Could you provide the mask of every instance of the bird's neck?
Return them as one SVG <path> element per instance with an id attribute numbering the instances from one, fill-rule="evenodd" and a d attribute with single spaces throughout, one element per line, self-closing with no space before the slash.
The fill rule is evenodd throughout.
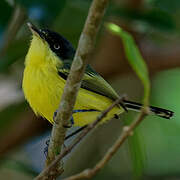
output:
<path id="1" fill-rule="evenodd" d="M 53 68 L 62 66 L 62 63 L 54 53 L 52 52 L 51 51 L 47 44 L 48 43 L 43 42 L 39 37 L 33 36 L 33 38 L 30 45 L 26 58 L 25 63 L 25 67 L 30 66 L 34 68 L 38 68 L 43 67 L 43 68 L 48 67 L 53 67 Z"/>

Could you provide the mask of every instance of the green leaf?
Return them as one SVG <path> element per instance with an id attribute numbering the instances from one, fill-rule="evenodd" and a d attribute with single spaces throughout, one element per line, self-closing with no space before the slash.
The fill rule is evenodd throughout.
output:
<path id="1" fill-rule="evenodd" d="M 109 31 L 114 34 L 118 36 L 122 39 L 123 47 L 124 45 L 125 54 L 129 63 L 141 81 L 144 87 L 144 106 L 148 106 L 149 102 L 150 88 L 150 82 L 148 72 L 148 70 L 145 62 L 141 55 L 139 50 L 135 43 L 133 38 L 129 33 L 125 31 L 117 25 L 112 23 L 107 23 L 106 26 Z M 133 136 L 128 138 L 130 153 L 132 161 L 134 173 L 134 177 L 135 179 L 139 179 L 142 175 L 144 168 L 144 162 L 145 156 L 143 152 L 146 152 L 141 148 L 145 146 L 143 146 L 143 142 L 141 138 L 141 132 L 138 126 L 138 128 L 134 130 L 134 134 Z M 123 122 L 127 125 L 131 124 L 133 118 L 128 118 L 131 120 L 129 121 L 128 121 Z"/>
<path id="2" fill-rule="evenodd" d="M 128 139 L 128 146 L 131 159 L 132 163 L 134 179 L 140 179 L 142 176 L 144 169 L 144 163 L 146 159 L 146 155 L 145 153 L 146 147 L 144 141 L 144 139 L 142 135 L 142 131 L 141 127 L 138 127 L 134 130 L 133 135 L 134 136 L 129 136 Z M 132 116 L 132 113 L 128 113 L 128 116 L 125 117 L 127 118 L 123 121 L 126 126 L 128 126 L 132 121 L 134 116 Z"/>
<path id="3" fill-rule="evenodd" d="M 140 179 L 141 175 L 142 176 L 144 168 L 144 159 L 145 159 L 143 148 L 141 148 L 145 146 L 142 146 L 142 142 L 140 137 L 140 133 L 136 130 L 135 129 L 133 136 L 130 136 L 128 139 L 129 149 L 131 156 L 132 161 L 134 169 L 134 179 Z"/>
<path id="4" fill-rule="evenodd" d="M 106 26 L 109 31 L 114 34 L 120 37 L 121 37 L 123 44 L 125 52 L 125 54 L 129 63 L 133 69 L 136 73 L 143 84 L 144 88 L 144 105 L 148 105 L 150 90 L 150 82 L 149 78 L 148 71 L 146 64 L 142 56 L 141 55 L 139 50 L 134 41 L 133 37 L 127 32 L 117 25 L 112 23 L 107 23 Z"/>

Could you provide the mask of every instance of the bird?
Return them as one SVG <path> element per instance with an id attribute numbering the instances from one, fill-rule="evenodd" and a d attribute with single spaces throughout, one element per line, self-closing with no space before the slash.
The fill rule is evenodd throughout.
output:
<path id="1" fill-rule="evenodd" d="M 54 121 L 54 115 L 59 106 L 66 81 L 69 74 L 71 65 L 76 51 L 68 40 L 58 33 L 55 32 L 48 29 L 41 29 L 29 22 L 27 24 L 32 34 L 32 39 L 30 43 L 29 49 L 25 58 L 25 66 L 23 76 L 22 86 L 25 98 L 36 115 L 47 119 L 52 125 Z M 72 125 L 82 127 L 87 125 L 94 121 L 100 113 L 111 105 L 116 100 L 120 97 L 107 81 L 100 75 L 89 65 L 87 65 L 77 97 L 73 111 L 71 122 Z M 116 105 L 101 122 L 102 123 L 114 117 L 118 118 L 121 113 L 129 110 L 140 111 L 142 104 L 135 102 L 123 99 L 123 103 Z M 149 106 L 150 113 L 169 120 L 173 115 L 173 111 L 157 107 Z"/>

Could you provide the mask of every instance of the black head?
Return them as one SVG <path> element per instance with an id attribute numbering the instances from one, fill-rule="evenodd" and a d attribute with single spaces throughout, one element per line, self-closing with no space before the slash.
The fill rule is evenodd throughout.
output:
<path id="1" fill-rule="evenodd" d="M 47 42 L 51 50 L 59 57 L 63 60 L 68 59 L 73 59 L 73 58 L 75 54 L 75 50 L 72 45 L 69 41 L 59 34 L 50 30 L 46 29 L 38 29 L 33 25 L 30 23 L 28 23 L 28 25 L 31 30 L 32 31 L 36 33 L 43 39 Z"/>
<path id="2" fill-rule="evenodd" d="M 49 45 L 50 49 L 59 57 L 63 60 L 66 59 L 72 59 L 74 57 L 75 51 L 71 43 L 63 37 L 57 33 L 49 30 L 47 29 L 41 29 L 40 32 L 43 37 Z"/>

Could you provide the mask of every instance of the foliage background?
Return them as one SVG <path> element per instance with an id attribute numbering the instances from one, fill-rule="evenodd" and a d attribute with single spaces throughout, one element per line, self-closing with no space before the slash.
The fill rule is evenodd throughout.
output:
<path id="1" fill-rule="evenodd" d="M 178 83 L 180 79 L 180 44 L 179 40 L 180 26 L 179 22 L 180 14 L 180 0 L 112 0 L 104 18 L 104 22 L 110 21 L 115 22 L 132 34 L 142 54 L 148 65 L 152 84 L 151 89 L 151 104 L 173 110 L 175 114 L 171 121 L 152 116 L 147 117 L 145 121 L 139 126 L 135 136 L 131 137 L 127 143 L 123 146 L 110 162 L 94 179 L 107 179 L 111 178 L 118 179 L 135 179 L 141 176 L 145 179 L 167 179 L 180 178 L 180 145 L 179 141 L 180 135 L 180 110 L 179 96 L 180 87 Z M 31 35 L 25 23 L 31 21 L 40 27 L 47 27 L 62 34 L 73 43 L 74 47 L 76 47 L 91 1 L 89 0 L 55 0 L 51 1 L 45 0 L 32 1 L 15 0 L 1 0 L 0 3 L 0 179 L 31 179 L 41 171 L 45 157 L 43 153 L 46 141 L 49 136 L 51 125 L 43 119 L 35 117 L 33 113 L 25 101 L 22 93 L 21 86 L 25 55 L 28 49 Z M 140 102 L 142 100 L 143 88 L 139 80 L 128 64 L 126 58 L 120 38 L 111 34 L 102 26 L 97 39 L 95 51 L 92 57 L 92 65 L 103 77 L 109 81 L 119 94 L 127 94 L 129 98 Z M 108 148 L 120 134 L 122 129 L 122 125 L 128 123 L 136 117 L 137 113 L 130 113 L 121 115 L 121 119 L 110 121 L 96 129 L 65 159 L 65 172 L 62 176 L 68 176 L 84 169 L 87 167 L 91 167 L 101 158 Z M 66 143 L 68 144 L 73 140 L 70 140 Z"/>

